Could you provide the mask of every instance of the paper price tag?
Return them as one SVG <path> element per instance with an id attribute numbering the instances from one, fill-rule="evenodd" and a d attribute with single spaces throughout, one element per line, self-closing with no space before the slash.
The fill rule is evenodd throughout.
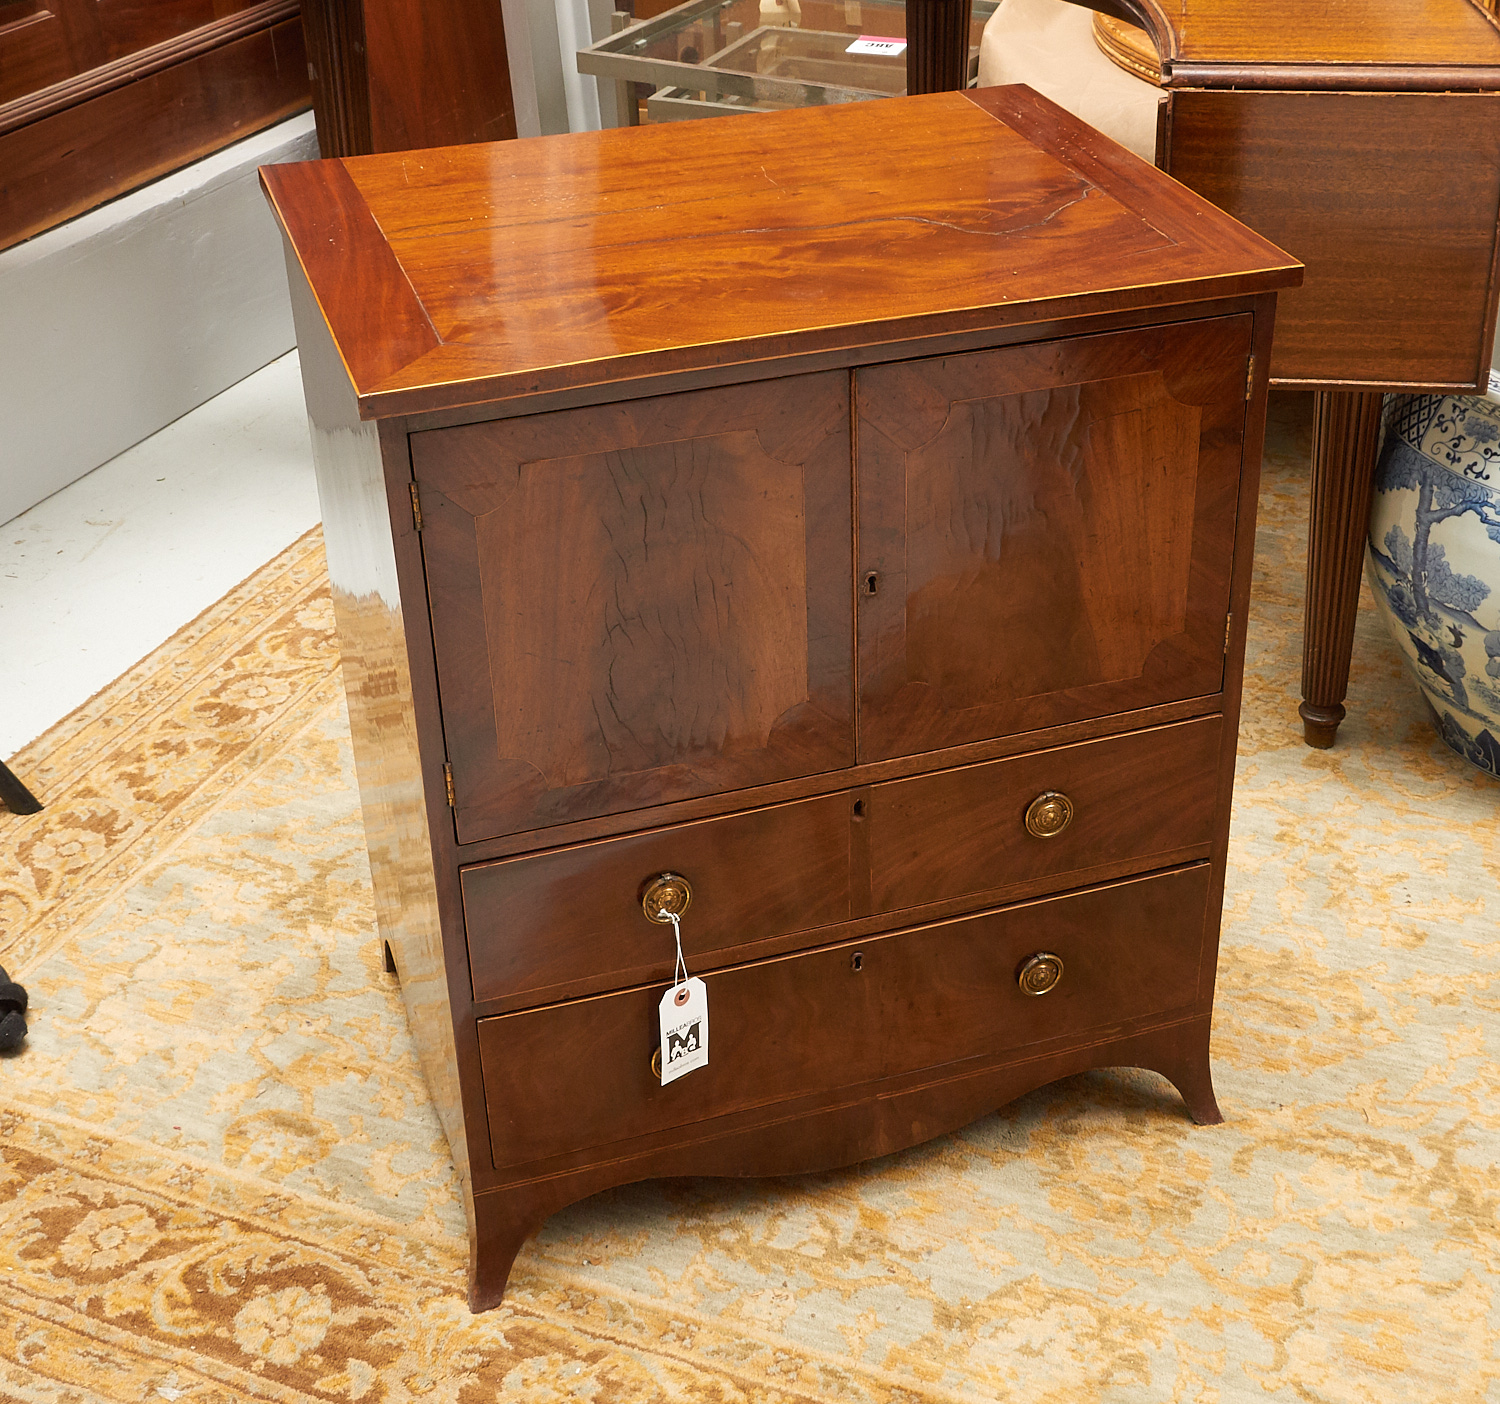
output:
<path id="1" fill-rule="evenodd" d="M 907 41 L 901 38 L 861 35 L 846 47 L 845 52 L 851 54 L 867 54 L 891 56 L 897 56 L 903 53 L 907 46 Z"/>
<path id="2" fill-rule="evenodd" d="M 661 1065 L 661 1084 L 666 1085 L 684 1074 L 708 1065 L 708 1004 L 705 984 L 700 978 L 689 978 L 665 991 L 659 1006 Z"/>

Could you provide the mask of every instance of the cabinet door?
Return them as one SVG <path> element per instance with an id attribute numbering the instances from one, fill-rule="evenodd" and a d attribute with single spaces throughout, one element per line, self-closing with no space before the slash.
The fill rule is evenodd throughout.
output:
<path id="1" fill-rule="evenodd" d="M 414 434 L 412 444 L 446 741 L 453 774 L 459 839 L 470 840 L 846 766 L 853 758 L 852 555 L 848 377 L 841 371 Z"/>
<path id="2" fill-rule="evenodd" d="M 859 758 L 866 762 L 1217 692 L 1222 682 L 1252 320 L 1246 315 L 874 367 L 857 373 L 859 550 Z"/>

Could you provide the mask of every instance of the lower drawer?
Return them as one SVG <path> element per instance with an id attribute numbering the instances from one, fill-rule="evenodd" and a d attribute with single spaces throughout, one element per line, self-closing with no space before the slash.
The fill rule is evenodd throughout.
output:
<path id="1" fill-rule="evenodd" d="M 710 1064 L 663 1088 L 651 1068 L 662 985 L 480 1020 L 478 1032 L 494 1164 L 513 1166 L 657 1132 L 781 1101 L 853 1087 L 966 1059 L 992 1057 L 1048 1040 L 1092 1036 L 1102 1028 L 1192 1005 L 1199 999 L 1210 867 L 1199 866 L 707 974 Z M 1060 957 L 1064 973 L 1053 989 L 1039 996 L 1022 993 L 1018 977 L 1029 958 L 1043 952 Z"/>

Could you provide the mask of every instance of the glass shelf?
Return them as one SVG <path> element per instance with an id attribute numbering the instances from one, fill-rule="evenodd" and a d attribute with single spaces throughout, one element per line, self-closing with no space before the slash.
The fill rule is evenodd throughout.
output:
<path id="1" fill-rule="evenodd" d="M 902 0 L 691 0 L 628 28 L 577 53 L 579 72 L 655 88 L 647 100 L 652 121 L 725 115 L 857 101 L 903 94 L 906 88 L 906 8 Z M 981 32 L 1000 0 L 974 0 L 970 29 L 971 54 L 977 54 Z"/>

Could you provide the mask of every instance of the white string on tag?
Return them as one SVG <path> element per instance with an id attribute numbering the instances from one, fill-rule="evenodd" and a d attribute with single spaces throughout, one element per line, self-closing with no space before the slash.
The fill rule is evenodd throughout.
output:
<path id="1" fill-rule="evenodd" d="M 680 914 L 661 908 L 660 916 L 671 922 L 674 928 L 676 948 L 674 972 L 674 988 L 685 984 L 688 979 L 682 947 L 680 925 Z"/>
<path id="2" fill-rule="evenodd" d="M 680 915 L 661 907 L 659 911 L 660 918 L 671 922 L 674 928 L 675 946 L 674 981 L 661 998 L 658 1012 L 660 1044 L 659 1079 L 664 1086 L 686 1073 L 708 1065 L 708 1014 L 706 986 L 701 979 L 689 977 L 682 948 Z"/>

